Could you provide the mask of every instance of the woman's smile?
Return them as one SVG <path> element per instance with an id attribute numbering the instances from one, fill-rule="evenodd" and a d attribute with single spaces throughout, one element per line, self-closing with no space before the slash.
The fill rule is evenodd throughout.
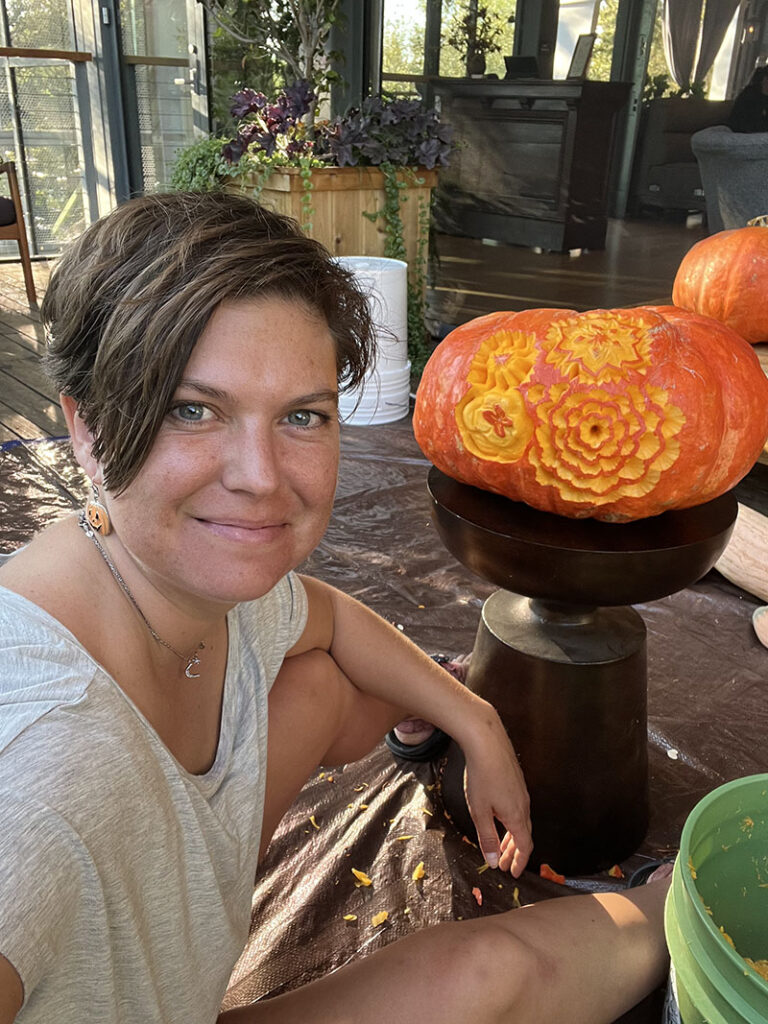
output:
<path id="1" fill-rule="evenodd" d="M 260 523 L 243 520 L 223 520 L 211 518 L 201 518 L 195 517 L 197 522 L 214 534 L 224 540 L 236 543 L 255 544 L 268 544 L 278 540 L 281 534 L 288 528 L 288 524 L 284 522 L 271 522 Z"/>

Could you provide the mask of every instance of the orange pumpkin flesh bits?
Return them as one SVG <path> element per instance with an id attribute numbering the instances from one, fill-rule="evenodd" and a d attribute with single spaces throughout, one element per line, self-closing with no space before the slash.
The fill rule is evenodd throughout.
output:
<path id="1" fill-rule="evenodd" d="M 541 878 L 554 882 L 561 885 L 565 885 L 565 876 L 554 871 L 548 864 L 545 863 L 540 866 L 539 873 Z"/>
<path id="2" fill-rule="evenodd" d="M 366 887 L 372 885 L 372 880 L 363 872 L 353 868 L 351 870 L 357 881 L 357 885 Z"/>
<path id="3" fill-rule="evenodd" d="M 754 969 L 764 980 L 768 981 L 768 960 L 763 959 L 763 960 L 754 961 L 747 957 L 745 959 L 748 965 Z"/>

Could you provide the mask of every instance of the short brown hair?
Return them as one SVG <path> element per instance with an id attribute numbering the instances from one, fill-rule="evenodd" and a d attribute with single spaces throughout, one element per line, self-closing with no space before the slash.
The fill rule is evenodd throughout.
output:
<path id="1" fill-rule="evenodd" d="M 317 242 L 304 236 L 294 220 L 269 211 L 242 195 L 215 192 L 157 194 L 131 200 L 89 227 L 56 263 L 41 309 L 48 339 L 45 367 L 60 392 L 72 397 L 94 438 L 93 454 L 103 465 L 106 486 L 118 494 L 134 479 L 148 455 L 194 347 L 215 309 L 224 301 L 275 296 L 301 302 L 324 319 L 336 344 L 338 381 L 345 389 L 360 384 L 371 360 L 374 335 L 367 302 L 351 275 Z"/>

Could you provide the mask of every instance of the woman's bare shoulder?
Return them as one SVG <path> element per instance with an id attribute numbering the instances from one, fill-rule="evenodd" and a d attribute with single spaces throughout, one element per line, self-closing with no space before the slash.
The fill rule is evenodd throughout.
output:
<path id="1" fill-rule="evenodd" d="M 76 516 L 67 516 L 41 531 L 26 545 L 0 565 L 0 586 L 20 595 L 42 608 L 70 629 L 87 607 L 89 590 L 88 571 L 84 568 Z"/>

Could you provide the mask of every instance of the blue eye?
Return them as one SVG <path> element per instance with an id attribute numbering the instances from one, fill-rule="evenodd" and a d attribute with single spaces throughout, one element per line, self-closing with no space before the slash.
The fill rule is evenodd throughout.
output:
<path id="1" fill-rule="evenodd" d="M 289 413 L 286 418 L 289 424 L 293 426 L 304 427 L 309 427 L 316 424 L 314 422 L 317 418 L 321 418 L 320 414 L 307 410 L 302 409 Z"/>
<path id="2" fill-rule="evenodd" d="M 202 403 L 188 402 L 180 403 L 171 409 L 171 415 L 177 419 L 187 423 L 197 423 L 202 421 L 209 410 Z"/>

